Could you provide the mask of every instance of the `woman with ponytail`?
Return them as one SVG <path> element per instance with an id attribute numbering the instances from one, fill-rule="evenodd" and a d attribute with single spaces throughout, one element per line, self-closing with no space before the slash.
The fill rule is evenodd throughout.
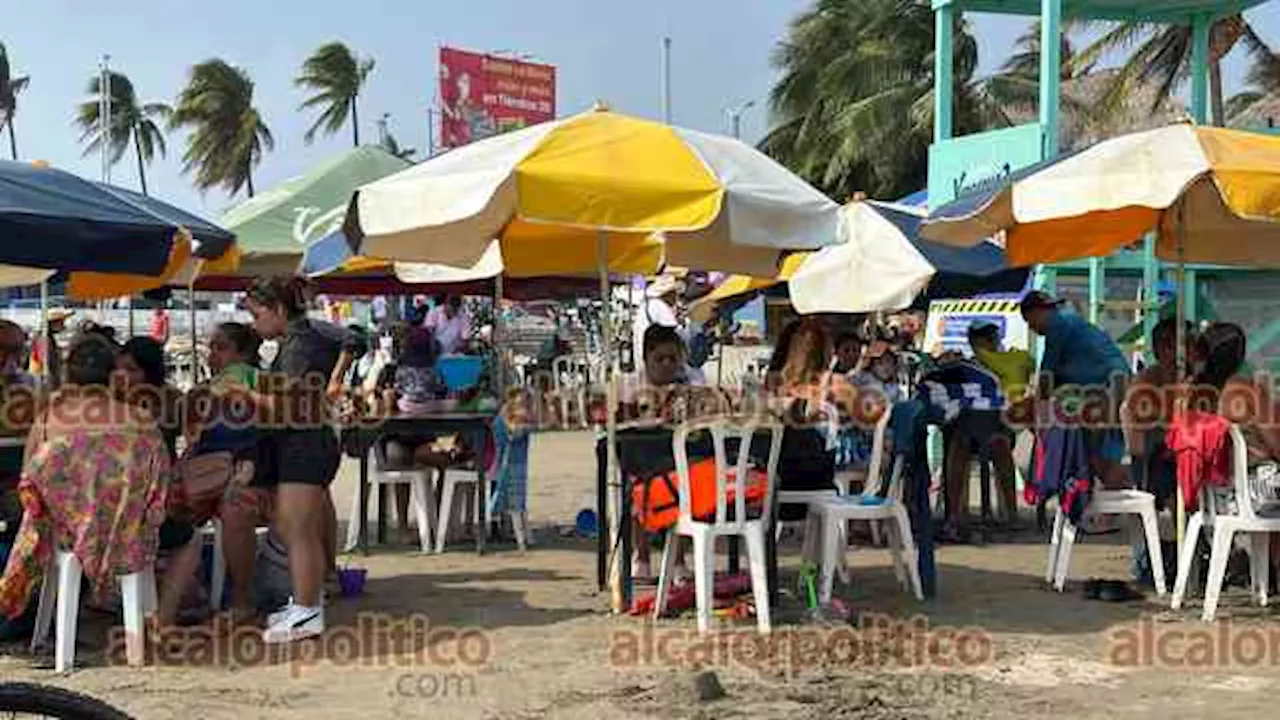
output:
<path id="1" fill-rule="evenodd" d="M 245 305 L 254 318 L 254 328 L 263 339 L 276 339 L 280 347 L 268 375 L 259 381 L 260 418 L 267 422 L 273 450 L 274 472 L 265 474 L 276 486 L 277 525 L 288 547 L 293 594 L 290 604 L 270 617 L 263 639 L 269 643 L 281 643 L 318 635 L 324 631 L 324 612 L 321 588 L 325 575 L 334 565 L 336 521 L 329 488 L 338 471 L 341 455 L 339 441 L 333 429 L 331 403 L 343 390 L 343 379 L 352 362 L 355 339 L 342 327 L 308 318 L 309 289 L 304 278 L 285 276 L 259 279 L 246 296 Z"/>

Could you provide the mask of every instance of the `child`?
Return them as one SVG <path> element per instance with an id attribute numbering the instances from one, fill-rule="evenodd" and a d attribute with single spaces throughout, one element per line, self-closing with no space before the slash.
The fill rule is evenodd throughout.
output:
<path id="1" fill-rule="evenodd" d="M 489 515 L 496 519 L 503 512 L 511 515 L 518 542 L 523 545 L 527 527 L 527 493 L 528 461 L 531 427 L 529 422 L 530 412 L 530 399 L 525 389 L 517 387 L 508 390 L 506 400 L 493 425 L 495 456 L 492 470 L 495 480 L 493 493 L 490 499 Z"/>

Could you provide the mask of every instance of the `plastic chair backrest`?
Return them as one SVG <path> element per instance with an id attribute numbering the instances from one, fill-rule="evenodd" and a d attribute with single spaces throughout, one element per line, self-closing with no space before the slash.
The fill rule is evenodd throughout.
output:
<path id="1" fill-rule="evenodd" d="M 1254 508 L 1254 494 L 1248 464 L 1248 448 L 1242 431 L 1237 424 L 1232 423 L 1230 427 L 1230 435 L 1232 444 L 1231 453 L 1232 461 L 1231 468 L 1236 499 L 1236 512 L 1242 519 L 1253 519 L 1257 517 Z"/>
<path id="2" fill-rule="evenodd" d="M 880 495 L 884 486 L 884 460 L 886 456 L 886 441 L 888 427 L 891 421 L 892 407 L 886 407 L 881 417 L 874 427 L 872 448 L 862 495 Z"/>
<path id="3" fill-rule="evenodd" d="M 777 479 L 777 468 L 780 456 L 783 430 L 779 423 L 762 424 L 751 422 L 739 424 L 721 419 L 680 425 L 673 434 L 673 451 L 678 479 L 679 511 L 682 522 L 692 522 L 690 468 L 688 453 L 688 440 L 691 435 L 705 431 L 711 434 L 714 449 L 716 510 L 713 522 L 717 525 L 741 524 L 747 520 L 746 505 L 746 491 L 752 441 L 757 433 L 767 432 L 769 436 L 769 454 L 766 464 L 767 482 L 763 508 L 767 524 Z M 733 522 L 729 521 L 728 491 L 731 481 L 734 489 Z M 738 441 L 737 451 L 732 465 L 729 462 L 727 445 L 730 440 Z M 729 471 L 733 467 L 732 479 Z"/>

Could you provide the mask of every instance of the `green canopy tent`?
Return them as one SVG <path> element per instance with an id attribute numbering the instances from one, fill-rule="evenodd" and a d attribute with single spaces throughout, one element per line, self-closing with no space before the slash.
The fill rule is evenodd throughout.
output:
<path id="1" fill-rule="evenodd" d="M 341 228 L 351 195 L 357 187 L 407 168 L 411 163 L 390 153 L 378 146 L 365 145 L 351 150 L 320 164 L 305 174 L 286 181 L 231 209 L 218 219 L 218 224 L 236 234 L 242 254 L 240 266 L 233 274 L 216 276 L 201 275 L 196 282 L 196 290 L 240 290 L 255 276 L 297 272 L 306 244 Z"/>

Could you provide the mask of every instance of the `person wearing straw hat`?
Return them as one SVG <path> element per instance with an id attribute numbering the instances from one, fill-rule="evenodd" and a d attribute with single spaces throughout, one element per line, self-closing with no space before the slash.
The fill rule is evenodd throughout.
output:
<path id="1" fill-rule="evenodd" d="M 46 329 L 34 340 L 30 371 L 32 375 L 45 377 L 45 387 L 50 390 L 56 390 L 61 383 L 62 365 L 62 354 L 55 338 L 65 329 L 67 320 L 74 316 L 74 311 L 62 309 L 48 311 L 46 318 Z"/>

